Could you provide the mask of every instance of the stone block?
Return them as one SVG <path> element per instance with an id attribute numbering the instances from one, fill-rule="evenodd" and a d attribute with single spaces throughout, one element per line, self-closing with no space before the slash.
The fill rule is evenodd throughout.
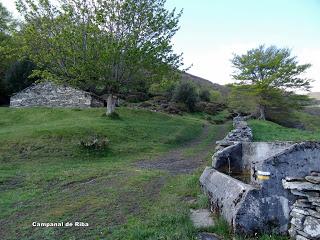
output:
<path id="1" fill-rule="evenodd" d="M 296 235 L 296 240 L 310 240 L 310 239 L 300 235 Z"/>
<path id="2" fill-rule="evenodd" d="M 320 219 L 318 219 L 313 217 L 308 216 L 305 220 L 303 226 L 303 232 L 304 232 L 313 238 L 318 239 L 320 239 Z"/>
<path id="3" fill-rule="evenodd" d="M 293 182 L 289 182 L 285 180 L 282 180 L 283 187 L 286 189 L 294 189 L 300 191 L 306 190 L 313 191 L 320 191 L 320 185 L 315 184 L 308 182 L 298 182 L 300 181 Z"/>
<path id="4" fill-rule="evenodd" d="M 320 184 L 320 176 L 306 176 L 305 179 L 310 182 L 316 184 Z"/>
<path id="5" fill-rule="evenodd" d="M 190 213 L 191 211 L 190 216 L 191 220 L 196 228 L 205 228 L 214 226 L 214 222 L 211 216 L 211 214 L 209 210 L 208 209 L 204 209 L 192 210 L 191 208 Z"/>
<path id="6" fill-rule="evenodd" d="M 291 218 L 291 219 L 290 223 L 295 226 L 295 227 L 297 230 L 301 230 L 303 229 L 303 225 L 304 221 L 302 220 L 304 220 L 304 216 L 302 215 L 301 219 L 300 217 L 295 217 Z"/>

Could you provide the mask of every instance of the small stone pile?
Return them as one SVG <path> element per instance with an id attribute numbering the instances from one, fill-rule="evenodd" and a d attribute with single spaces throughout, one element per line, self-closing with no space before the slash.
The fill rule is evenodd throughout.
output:
<path id="1" fill-rule="evenodd" d="M 320 172 L 311 172 L 310 176 L 306 176 L 305 178 L 295 178 L 287 177 L 282 180 L 283 188 L 290 190 L 292 194 L 298 197 L 298 198 L 293 205 L 290 214 L 291 222 L 290 220 L 291 226 L 289 230 L 289 234 L 293 239 L 300 240 L 313 240 L 320 239 Z"/>

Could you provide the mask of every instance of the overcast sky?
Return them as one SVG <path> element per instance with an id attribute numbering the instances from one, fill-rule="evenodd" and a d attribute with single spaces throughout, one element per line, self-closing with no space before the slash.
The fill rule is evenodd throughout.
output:
<path id="1" fill-rule="evenodd" d="M 174 39 L 174 47 L 177 52 L 183 52 L 186 65 L 194 64 L 189 71 L 190 73 L 217 83 L 223 84 L 233 82 L 231 76 L 232 70 L 230 62 L 233 53 L 242 54 L 247 50 L 263 44 L 291 48 L 293 54 L 297 56 L 300 63 L 311 63 L 312 65 L 306 76 L 315 80 L 313 91 L 320 91 L 320 0 L 167 0 L 167 7 L 171 9 L 175 7 L 178 9 L 184 9 L 184 13 L 180 22 L 181 28 Z M 12 0 L 0 0 L 11 12 L 15 11 L 14 1 Z M 17 15 L 16 11 L 13 15 Z"/>

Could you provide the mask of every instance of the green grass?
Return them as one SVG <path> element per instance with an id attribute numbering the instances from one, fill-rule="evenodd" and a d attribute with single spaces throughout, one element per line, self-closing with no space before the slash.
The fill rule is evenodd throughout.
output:
<path id="1" fill-rule="evenodd" d="M 318 129 L 312 131 L 302 130 L 292 128 L 288 128 L 284 127 L 272 122 L 267 121 L 255 120 L 251 120 L 250 119 L 249 124 L 252 129 L 254 138 L 254 141 L 303 141 L 307 140 L 314 141 L 319 141 L 320 139 L 320 128 L 316 128 Z"/>
<path id="2" fill-rule="evenodd" d="M 195 175 L 172 176 L 164 172 L 138 169 L 133 163 L 140 159 L 152 159 L 200 135 L 205 120 L 183 116 L 174 116 L 146 111 L 122 108 L 118 109 L 119 119 L 113 120 L 104 116 L 104 109 L 50 109 L 46 108 L 18 109 L 0 108 L 0 223 L 2 227 L 0 231 L 1 239 L 195 239 L 196 232 L 189 219 L 189 205 L 183 200 L 187 196 L 197 197 L 200 193 L 198 182 L 200 172 Z M 96 135 L 105 136 L 110 140 L 109 148 L 97 152 L 84 150 L 78 143 L 89 135 Z M 89 222 L 89 228 L 36 228 L 30 225 L 34 222 L 80 221 Z M 210 142 L 219 128 L 210 125 L 206 143 Z"/>
<path id="3" fill-rule="evenodd" d="M 104 116 L 104 109 L 50 109 L 46 108 L 18 109 L 0 108 L 0 238 L 5 240 L 62 239 L 120 239 L 132 240 L 159 239 L 196 239 L 198 231 L 193 227 L 189 218 L 189 209 L 205 207 L 208 205 L 207 199 L 201 193 L 199 186 L 199 177 L 203 168 L 193 174 L 174 175 L 161 171 L 139 169 L 134 163 L 141 159 L 153 159 L 199 136 L 207 121 L 196 116 L 174 116 L 146 111 L 123 108 L 118 109 L 119 119 L 111 119 Z M 230 124 L 220 126 L 209 125 L 207 134 L 198 146 L 187 150 L 184 154 L 191 155 L 203 150 L 205 145 L 221 138 L 229 130 Z M 110 141 L 108 148 L 98 151 L 84 150 L 78 143 L 90 135 L 106 136 Z M 35 222 L 68 222 L 81 221 L 89 223 L 89 227 L 40 228 L 31 226 Z M 226 239 L 232 238 L 230 230 L 223 219 L 218 219 L 216 227 L 206 230 L 218 233 Z M 186 200 L 191 198 L 197 200 L 192 205 Z"/>
<path id="4" fill-rule="evenodd" d="M 214 124 L 219 124 L 227 122 L 230 118 L 231 113 L 226 109 L 222 111 L 221 111 L 214 115 L 208 114 L 204 112 L 202 112 L 186 113 L 185 116 L 189 117 L 187 118 L 192 118 L 206 120 Z"/>

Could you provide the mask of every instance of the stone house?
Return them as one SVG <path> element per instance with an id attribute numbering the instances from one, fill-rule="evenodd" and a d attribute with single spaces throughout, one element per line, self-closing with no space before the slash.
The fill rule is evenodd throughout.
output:
<path id="1" fill-rule="evenodd" d="M 10 97 L 10 107 L 34 107 L 38 106 L 47 107 L 56 107 L 77 108 L 104 107 L 104 100 L 95 94 L 84 91 L 67 86 L 62 85 L 58 85 L 54 83 L 50 82 L 44 82 L 42 83 L 34 84 Z"/>

